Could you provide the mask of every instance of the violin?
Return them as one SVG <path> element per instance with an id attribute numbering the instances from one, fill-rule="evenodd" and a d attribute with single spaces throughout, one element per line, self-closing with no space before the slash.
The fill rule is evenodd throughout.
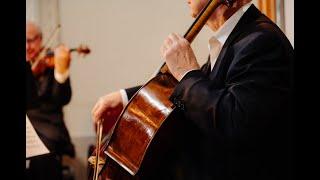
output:
<path id="1" fill-rule="evenodd" d="M 32 71 L 35 76 L 41 75 L 47 68 L 54 68 L 55 64 L 54 63 L 54 52 L 52 49 L 48 48 L 45 50 L 45 48 L 41 48 L 40 52 L 38 54 L 32 64 Z M 92 51 L 85 45 L 80 45 L 79 47 L 75 48 L 71 48 L 69 51 L 69 53 L 76 52 L 80 55 L 84 55 L 84 56 L 90 53 Z"/>
<path id="2" fill-rule="evenodd" d="M 167 165 L 168 156 L 170 159 L 170 154 L 176 144 L 184 140 L 183 136 L 186 132 L 187 127 L 186 123 L 181 120 L 179 111 L 176 111 L 175 105 L 169 100 L 169 98 L 177 84 L 177 80 L 173 76 L 164 62 L 156 76 L 147 82 L 130 100 L 119 116 L 115 124 L 107 134 L 102 134 L 103 131 L 99 130 L 98 135 L 97 146 L 91 157 L 88 160 L 94 169 L 93 176 L 89 176 L 89 179 L 150 179 L 149 176 L 155 173 L 161 173 L 161 168 Z M 233 4 L 233 0 L 209 0 L 207 4 L 202 10 L 183 37 L 191 43 L 200 31 L 216 8 L 223 4 L 230 8 Z"/>

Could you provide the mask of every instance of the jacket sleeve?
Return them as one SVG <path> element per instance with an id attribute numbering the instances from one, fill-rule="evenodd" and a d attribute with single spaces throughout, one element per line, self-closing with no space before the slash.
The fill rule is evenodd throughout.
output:
<path id="1" fill-rule="evenodd" d="M 53 79 L 53 84 L 51 94 L 52 92 L 52 96 L 51 97 L 53 102 L 58 105 L 65 105 L 69 103 L 71 99 L 72 93 L 70 82 L 70 78 L 68 78 L 64 83 L 60 83 Z"/>
<path id="2" fill-rule="evenodd" d="M 261 132 L 287 112 L 285 109 L 288 105 L 289 100 L 290 80 L 290 66 L 292 58 L 291 54 L 278 36 L 273 33 L 263 32 L 255 32 L 239 41 L 230 47 L 230 52 L 234 53 L 232 60 L 227 72 L 225 84 L 219 87 L 212 86 L 212 81 L 199 70 L 195 70 L 190 72 L 179 82 L 170 98 L 171 101 L 182 111 L 186 118 L 190 120 L 203 132 L 207 134 L 220 134 L 224 137 L 229 138 L 237 138 L 246 137 L 252 132 L 256 133 Z"/>
<path id="3" fill-rule="evenodd" d="M 38 99 L 37 90 L 36 80 L 34 78 L 32 73 L 30 64 L 26 62 L 26 109 L 32 109 L 38 107 L 39 105 Z"/>

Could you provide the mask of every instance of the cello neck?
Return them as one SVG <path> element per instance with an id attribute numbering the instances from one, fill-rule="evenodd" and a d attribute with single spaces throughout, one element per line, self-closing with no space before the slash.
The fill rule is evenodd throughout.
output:
<path id="1" fill-rule="evenodd" d="M 196 18 L 193 23 L 187 31 L 184 36 L 184 38 L 188 40 L 189 43 L 193 43 L 192 42 L 203 27 L 206 23 L 209 18 L 213 12 L 217 7 L 225 2 L 224 0 L 209 0 L 205 7 L 203 8 Z"/>
<path id="2" fill-rule="evenodd" d="M 189 43 L 193 43 L 192 42 L 203 27 L 206 23 L 209 18 L 216 8 L 222 4 L 224 4 L 228 6 L 228 7 L 232 6 L 233 0 L 209 0 L 205 7 L 204 7 L 196 18 L 193 23 L 187 31 L 184 36 L 184 38 L 188 40 Z M 166 63 L 163 63 L 159 71 L 159 72 L 164 73 L 170 73 Z"/>

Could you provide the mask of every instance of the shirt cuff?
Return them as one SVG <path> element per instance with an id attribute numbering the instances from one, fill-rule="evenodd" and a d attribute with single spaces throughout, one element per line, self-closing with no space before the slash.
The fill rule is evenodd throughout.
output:
<path id="1" fill-rule="evenodd" d="M 54 76 L 57 82 L 59 82 L 61 85 L 63 83 L 68 79 L 69 75 L 69 70 L 67 70 L 67 71 L 63 73 L 59 73 L 58 71 L 54 70 Z"/>
<path id="2" fill-rule="evenodd" d="M 124 89 L 120 89 L 121 99 L 122 97 L 123 106 L 126 106 L 128 103 L 128 98 L 125 90 Z"/>

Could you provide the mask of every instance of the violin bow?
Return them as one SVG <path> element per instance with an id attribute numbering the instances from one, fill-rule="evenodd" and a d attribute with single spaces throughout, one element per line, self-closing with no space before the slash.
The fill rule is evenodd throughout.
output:
<path id="1" fill-rule="evenodd" d="M 44 44 L 44 48 L 45 47 L 52 43 L 53 37 L 55 37 L 55 36 L 59 31 L 61 27 L 61 26 L 59 23 L 57 26 L 53 31 L 53 33 L 52 31 L 48 39 Z"/>
<path id="2" fill-rule="evenodd" d="M 59 29 L 60 31 L 61 26 L 59 23 L 56 28 L 51 33 L 47 41 L 45 42 L 43 47 L 47 47 L 47 45 L 52 43 L 53 37 L 55 37 L 55 36 L 58 32 Z M 46 48 L 42 48 L 38 54 L 36 58 L 36 60 L 33 64 L 33 66 L 36 66 L 40 61 L 38 58 L 43 52 Z"/>

